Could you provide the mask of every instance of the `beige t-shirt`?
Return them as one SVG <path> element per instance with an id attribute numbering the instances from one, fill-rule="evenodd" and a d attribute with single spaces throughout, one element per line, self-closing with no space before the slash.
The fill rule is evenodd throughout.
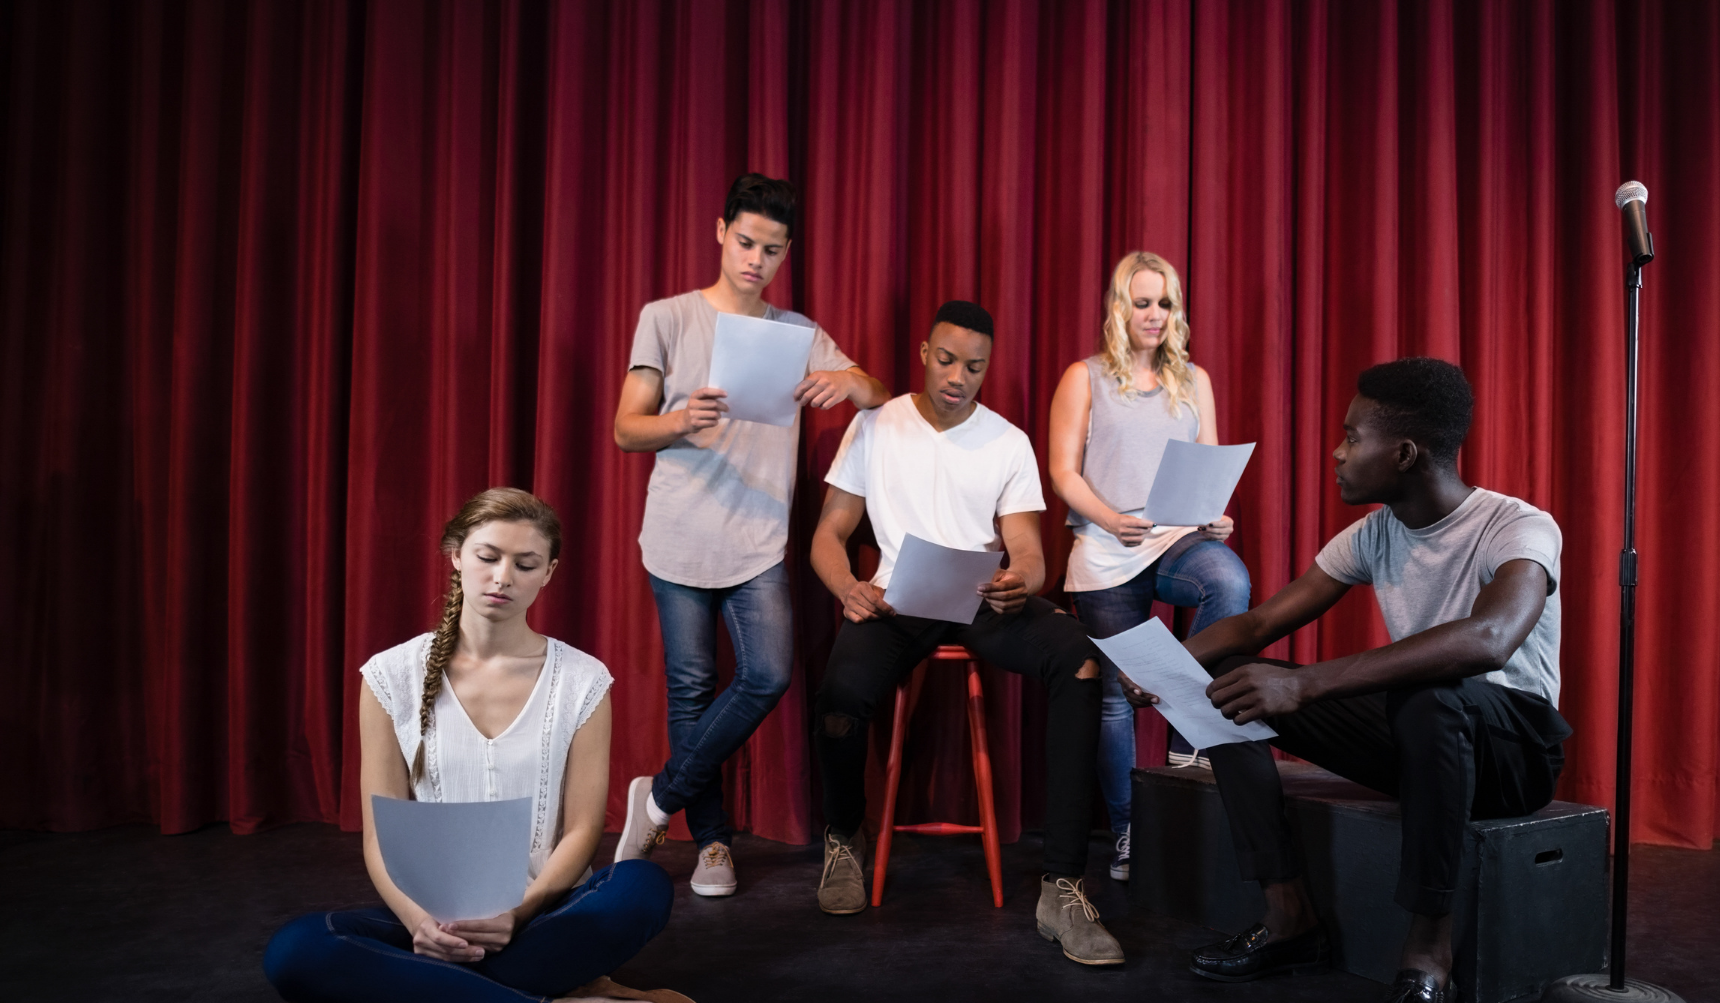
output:
<path id="1" fill-rule="evenodd" d="M 746 582 L 784 559 L 797 462 L 800 421 L 798 413 L 794 423 L 787 427 L 723 419 L 714 426 L 684 437 L 656 453 L 639 541 L 645 569 L 658 578 L 691 587 L 722 588 Z M 698 290 L 647 304 L 641 312 L 628 367 L 650 367 L 663 374 L 662 414 L 685 408 L 693 392 L 706 386 L 718 312 Z M 801 314 L 767 305 L 764 319 L 816 328 L 807 371 L 845 371 L 855 365 L 823 330 Z"/>

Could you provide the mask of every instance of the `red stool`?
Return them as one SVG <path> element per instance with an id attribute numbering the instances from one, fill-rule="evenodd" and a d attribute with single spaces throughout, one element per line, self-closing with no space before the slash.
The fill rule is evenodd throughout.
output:
<path id="1" fill-rule="evenodd" d="M 893 833 L 899 831 L 938 835 L 981 833 L 995 907 L 1003 906 L 1000 845 L 995 817 L 991 767 L 987 744 L 983 695 L 977 659 L 963 646 L 945 645 L 937 648 L 927 661 L 958 661 L 966 663 L 968 720 L 974 772 L 980 807 L 981 825 L 973 826 L 942 822 L 905 825 L 893 824 L 901 771 L 903 747 L 907 728 L 907 705 L 911 676 L 902 680 L 896 688 L 894 725 L 887 765 L 886 792 L 878 842 L 876 847 L 872 905 L 877 908 L 881 903 Z"/>

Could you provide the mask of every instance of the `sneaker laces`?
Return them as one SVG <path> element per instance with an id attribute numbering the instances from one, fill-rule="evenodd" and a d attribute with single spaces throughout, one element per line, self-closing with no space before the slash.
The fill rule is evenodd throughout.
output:
<path id="1" fill-rule="evenodd" d="M 657 846 L 662 844 L 666 839 L 668 825 L 662 825 L 648 824 L 643 833 L 640 844 L 640 850 L 648 855 Z"/>
<path id="2" fill-rule="evenodd" d="M 861 867 L 854 854 L 852 844 L 838 841 L 834 836 L 826 835 L 826 857 L 823 873 L 821 877 L 820 888 L 824 887 L 840 862 L 845 860 L 852 864 L 857 870 Z"/>
<path id="3" fill-rule="evenodd" d="M 703 867 L 732 866 L 730 852 L 727 846 L 720 842 L 714 842 L 706 847 L 703 852 L 701 862 Z"/>
<path id="4" fill-rule="evenodd" d="M 1130 828 L 1125 828 L 1120 835 L 1116 844 L 1116 854 L 1119 859 L 1125 859 L 1130 857 Z"/>
<path id="5" fill-rule="evenodd" d="M 1098 910 L 1093 906 L 1084 893 L 1080 879 L 1057 878 L 1055 886 L 1061 893 L 1060 898 L 1064 900 L 1063 909 L 1072 909 L 1079 904 L 1089 922 L 1097 921 L 1099 916 Z"/>

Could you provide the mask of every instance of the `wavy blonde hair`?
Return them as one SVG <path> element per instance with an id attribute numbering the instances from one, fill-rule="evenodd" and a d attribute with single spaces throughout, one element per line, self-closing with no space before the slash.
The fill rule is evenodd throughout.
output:
<path id="1" fill-rule="evenodd" d="M 1105 372 L 1118 381 L 1119 391 L 1126 396 L 1136 392 L 1132 375 L 1133 357 L 1127 325 L 1133 309 L 1130 286 L 1135 275 L 1144 270 L 1156 272 L 1164 277 L 1166 295 L 1171 301 L 1169 327 L 1154 354 L 1152 366 L 1166 392 L 1166 407 L 1174 415 L 1179 415 L 1182 402 L 1194 403 L 1195 381 L 1187 350 L 1189 330 L 1184 309 L 1183 291 L 1176 270 L 1160 256 L 1151 252 L 1134 251 L 1124 256 L 1116 266 L 1106 295 L 1100 354 Z"/>

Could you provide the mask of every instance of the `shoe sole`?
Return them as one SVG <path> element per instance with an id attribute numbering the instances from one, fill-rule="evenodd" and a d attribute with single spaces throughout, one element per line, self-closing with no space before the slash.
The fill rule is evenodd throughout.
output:
<path id="1" fill-rule="evenodd" d="M 830 915 L 852 915 L 864 911 L 867 907 L 867 903 L 863 903 L 856 908 L 843 910 L 833 909 L 820 904 L 821 911 Z"/>
<path id="2" fill-rule="evenodd" d="M 1037 930 L 1042 937 L 1048 941 L 1058 944 L 1066 958 L 1081 964 L 1092 966 L 1102 966 L 1121 965 L 1126 961 L 1122 958 L 1108 959 L 1086 959 L 1076 956 L 1069 952 L 1067 948 L 1063 948 L 1056 935 L 1042 926 L 1038 926 Z"/>
<path id="3" fill-rule="evenodd" d="M 725 897 L 732 896 L 737 888 L 738 884 L 722 885 L 705 885 L 690 883 L 689 886 L 693 893 L 705 897 Z"/>
<path id="4" fill-rule="evenodd" d="M 1128 881 L 1130 877 L 1130 870 L 1126 867 L 1120 868 L 1112 867 L 1109 871 L 1110 876 L 1113 880 L 1122 881 Z"/>
<path id="5" fill-rule="evenodd" d="M 628 807 L 621 836 L 617 843 L 617 848 L 613 863 L 618 863 L 628 859 L 648 859 L 650 855 L 649 850 L 636 857 L 624 857 L 622 853 L 638 839 L 637 832 L 634 827 L 636 812 L 644 812 L 643 799 L 634 797 L 634 788 L 642 781 L 649 785 L 653 779 L 648 777 L 637 777 L 629 784 L 628 797 Z M 626 839 L 630 832 L 635 834 L 632 840 Z"/>
<path id="6" fill-rule="evenodd" d="M 1189 969 L 1192 973 L 1211 980 L 1229 983 L 1243 983 L 1282 974 L 1298 975 L 1318 973 L 1328 969 L 1329 963 L 1325 961 L 1317 961 L 1277 967 L 1244 976 L 1229 976 L 1206 971 L 1191 963 Z"/>

